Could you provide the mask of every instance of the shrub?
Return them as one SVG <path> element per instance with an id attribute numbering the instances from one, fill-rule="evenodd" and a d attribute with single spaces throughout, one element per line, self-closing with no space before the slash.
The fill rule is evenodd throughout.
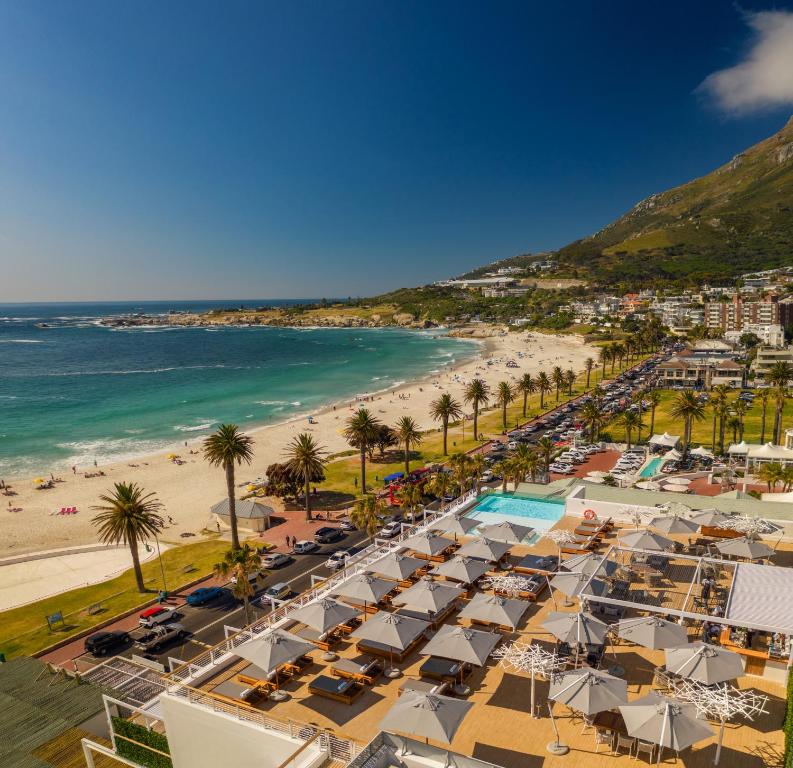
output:
<path id="1" fill-rule="evenodd" d="M 169 746 L 166 736 L 155 731 L 151 731 L 143 726 L 118 717 L 113 717 L 112 721 L 115 734 L 123 738 L 116 739 L 116 746 L 118 755 L 148 768 L 172 768 L 172 759 L 146 748 L 146 746 L 169 754 Z M 132 739 L 136 744 L 126 739 Z"/>

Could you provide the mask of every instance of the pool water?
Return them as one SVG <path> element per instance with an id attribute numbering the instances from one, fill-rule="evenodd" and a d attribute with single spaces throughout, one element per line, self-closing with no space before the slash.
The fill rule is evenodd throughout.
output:
<path id="1" fill-rule="evenodd" d="M 508 521 L 517 524 L 532 527 L 536 531 L 525 543 L 533 543 L 543 533 L 550 529 L 565 514 L 565 504 L 563 500 L 550 500 L 524 496 L 492 494 L 480 498 L 477 505 L 465 515 L 476 520 L 484 526 Z"/>
<path id="2" fill-rule="evenodd" d="M 663 457 L 658 457 L 651 460 L 640 472 L 640 477 L 645 478 L 653 477 L 659 473 L 663 461 Z"/>

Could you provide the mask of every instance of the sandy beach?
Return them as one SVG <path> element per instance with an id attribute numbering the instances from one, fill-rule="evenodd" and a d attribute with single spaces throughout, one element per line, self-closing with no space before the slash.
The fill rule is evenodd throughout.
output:
<path id="1" fill-rule="evenodd" d="M 0 496 L 0 557 L 23 553 L 90 544 L 96 541 L 91 506 L 117 481 L 138 482 L 148 491 L 153 491 L 164 505 L 163 516 L 173 521 L 162 536 L 163 540 L 176 543 L 195 541 L 210 520 L 209 507 L 226 495 L 223 472 L 208 466 L 199 453 L 202 442 L 198 439 L 157 454 L 119 463 L 77 468 L 77 472 L 56 472 L 55 477 L 61 479 L 49 490 L 36 490 L 32 478 L 3 478 L 18 494 L 11 497 Z M 523 332 L 496 335 L 483 339 L 481 354 L 455 367 L 377 395 L 367 405 L 382 421 L 393 424 L 401 415 L 412 415 L 423 429 L 438 428 L 428 415 L 430 402 L 445 390 L 462 400 L 463 387 L 473 376 L 480 376 L 492 385 L 504 379 L 515 381 L 526 371 L 534 374 L 557 365 L 582 371 L 586 357 L 596 357 L 594 349 L 586 345 L 581 337 L 547 335 Z M 314 414 L 314 424 L 309 424 L 305 415 L 288 422 L 250 430 L 255 442 L 255 458 L 252 466 L 237 469 L 237 483 L 264 475 L 267 465 L 282 459 L 285 447 L 293 436 L 303 431 L 311 431 L 330 454 L 349 448 L 341 434 L 344 420 L 360 403 L 350 402 Z M 64 507 L 77 507 L 77 514 L 59 515 L 54 513 Z M 176 464 L 167 457 L 175 451 L 185 463 Z M 186 532 L 196 534 L 196 538 L 180 538 Z M 518 367 L 506 367 L 511 359 Z"/>

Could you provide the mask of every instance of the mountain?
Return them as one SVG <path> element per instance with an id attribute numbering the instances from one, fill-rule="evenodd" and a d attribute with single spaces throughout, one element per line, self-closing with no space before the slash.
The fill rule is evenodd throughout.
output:
<path id="1" fill-rule="evenodd" d="M 626 282 L 633 285 L 672 281 L 680 283 L 721 280 L 750 271 L 793 264 L 793 121 L 792 117 L 781 131 L 732 158 L 730 162 L 702 177 L 670 190 L 650 196 L 618 219 L 592 236 L 576 241 L 561 249 L 557 256 L 561 270 L 602 283 Z"/>

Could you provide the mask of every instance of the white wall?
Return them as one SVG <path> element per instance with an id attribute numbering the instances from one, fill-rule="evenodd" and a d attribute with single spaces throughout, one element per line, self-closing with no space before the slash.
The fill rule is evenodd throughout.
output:
<path id="1" fill-rule="evenodd" d="M 233 717 L 192 704 L 185 699 L 167 694 L 161 694 L 162 711 L 174 768 L 217 768 L 222 765 L 237 768 L 275 768 L 283 763 L 301 746 L 302 742 L 239 720 Z M 301 763 L 316 755 L 319 750 L 312 745 L 300 757 Z"/>

